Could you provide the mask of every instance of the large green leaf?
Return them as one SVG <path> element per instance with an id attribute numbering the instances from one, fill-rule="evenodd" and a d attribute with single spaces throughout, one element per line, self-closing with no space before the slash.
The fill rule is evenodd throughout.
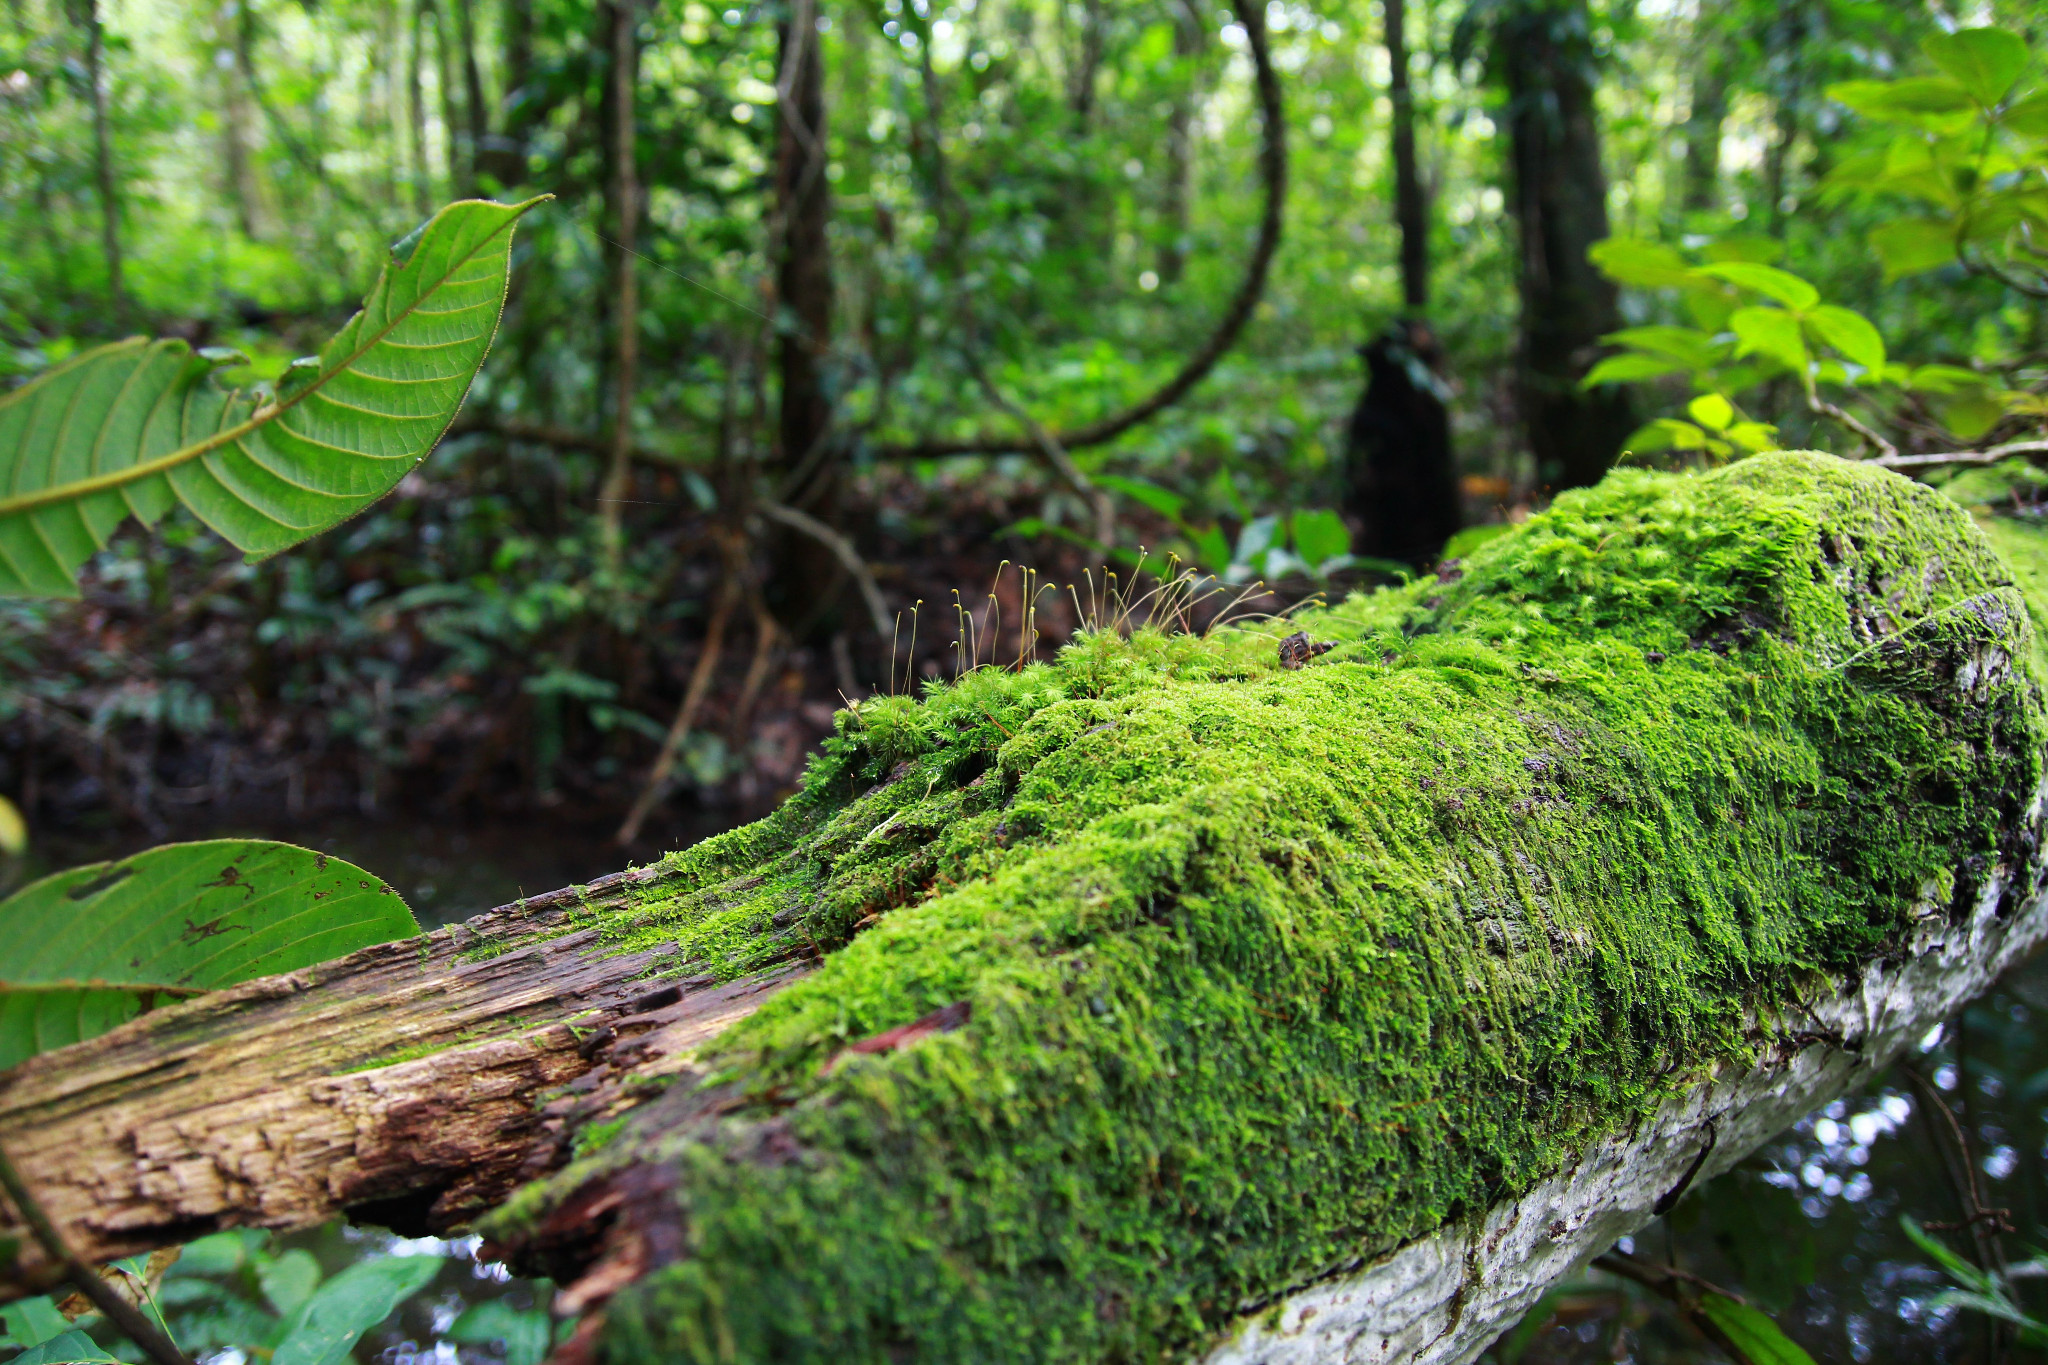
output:
<path id="1" fill-rule="evenodd" d="M 1982 105 L 1988 107 L 1998 104 L 2008 94 L 2027 65 L 2028 54 L 2025 42 L 2016 35 L 1996 28 L 1983 27 L 1930 36 L 1922 44 L 1923 52 Z"/>
<path id="2" fill-rule="evenodd" d="M 1702 1296 L 1699 1309 L 1724 1335 L 1740 1356 L 1743 1365 L 1814 1365 L 1811 1356 L 1784 1333 L 1770 1317 L 1756 1309 L 1724 1295 L 1710 1292 Z"/>
<path id="3" fill-rule="evenodd" d="M 316 963 L 360 948 L 416 934 L 419 927 L 395 890 L 353 864 L 292 845 L 260 840 L 214 840 L 161 846 L 127 859 L 70 869 L 33 883 L 0 904 L 0 1068 L 113 1028 L 153 1004 Z"/>
<path id="4" fill-rule="evenodd" d="M 428 1256 L 388 1256 L 351 1265 L 318 1288 L 295 1315 L 284 1338 L 271 1357 L 271 1365 L 342 1365 L 359 1337 L 385 1319 L 398 1304 L 424 1288 L 438 1272 L 442 1259 Z"/>
<path id="5" fill-rule="evenodd" d="M 237 357 L 219 350 L 192 354 L 182 341 L 130 339 L 90 350 L 0 399 L 0 595 L 72 596 L 78 568 L 130 514 L 149 525 L 179 502 L 252 558 L 283 550 L 355 514 L 387 492 L 433 448 L 453 419 L 495 335 L 506 292 L 513 224 L 529 206 L 467 201 L 449 205 L 396 247 L 358 313 L 312 358 L 295 363 L 273 389 L 221 387 L 212 372 Z"/>

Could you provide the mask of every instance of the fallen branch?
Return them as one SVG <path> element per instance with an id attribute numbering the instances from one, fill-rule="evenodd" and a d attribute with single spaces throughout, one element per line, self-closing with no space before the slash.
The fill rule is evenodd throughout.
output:
<path id="1" fill-rule="evenodd" d="M 1900 454 L 1896 452 L 1874 458 L 1868 462 L 1890 469 L 1900 469 L 1959 464 L 1991 464 L 2013 456 L 2034 455 L 2048 455 L 2048 438 L 2037 437 L 2014 441 L 1978 451 L 1962 451 L 1921 454 Z"/>

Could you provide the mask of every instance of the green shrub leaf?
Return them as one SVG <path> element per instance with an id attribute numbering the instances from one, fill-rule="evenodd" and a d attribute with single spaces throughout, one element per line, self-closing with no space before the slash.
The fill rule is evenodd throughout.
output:
<path id="1" fill-rule="evenodd" d="M 1730 326 L 1738 338 L 1738 355 L 1757 354 L 1779 362 L 1805 379 L 1808 357 L 1798 318 L 1788 311 L 1776 308 L 1746 307 L 1730 315 Z"/>
<path id="2" fill-rule="evenodd" d="M 2028 54 L 2024 41 L 2016 35 L 1999 29 L 1983 27 L 1930 36 L 1921 47 L 1931 60 L 1967 91 L 1971 98 L 1987 108 L 1997 105 L 2012 89 L 2027 64 Z"/>
<path id="3" fill-rule="evenodd" d="M 452 421 L 494 337 L 506 292 L 513 223 L 535 200 L 515 207 L 468 200 L 447 206 L 396 250 L 356 314 L 312 360 L 295 363 L 273 390 L 224 388 L 213 372 L 238 358 L 225 351 L 190 352 L 182 341 L 130 339 L 87 351 L 0 399 L 0 595 L 76 596 L 75 572 L 129 515 L 150 525 L 179 502 L 253 559 L 288 548 L 348 518 L 385 494 L 433 448 Z"/>
<path id="4" fill-rule="evenodd" d="M 1795 275 L 1772 266 L 1746 261 L 1720 261 L 1697 267 L 1697 274 L 1729 283 L 1762 294 L 1791 309 L 1801 311 L 1811 308 L 1819 302 L 1819 293 L 1812 285 Z"/>
<path id="5" fill-rule="evenodd" d="M 1700 1299 L 1700 1310 L 1725 1336 L 1739 1354 L 1744 1365 L 1815 1365 L 1810 1355 L 1788 1337 L 1771 1318 L 1757 1309 L 1722 1294 L 1707 1293 Z"/>
<path id="6" fill-rule="evenodd" d="M 0 941 L 10 942 L 6 980 L 0 980 L 0 1069 L 32 1055 L 103 1033 L 153 1005 L 254 978 L 308 966 L 361 948 L 418 933 L 418 926 L 399 895 L 377 878 L 348 862 L 288 844 L 259 840 L 216 840 L 160 846 L 128 859 L 69 869 L 36 882 L 0 902 Z"/>
<path id="7" fill-rule="evenodd" d="M 434 1278 L 443 1262 L 435 1256 L 391 1256 L 355 1263 L 320 1286 L 300 1310 L 271 1358 L 271 1365 L 341 1365 L 358 1339 Z"/>
<path id="8" fill-rule="evenodd" d="M 1886 347 L 1881 335 L 1872 323 L 1852 310 L 1834 305 L 1822 305 L 1812 311 L 1805 321 L 1810 332 L 1844 357 L 1873 374 L 1882 372 L 1886 363 Z"/>
<path id="9" fill-rule="evenodd" d="M 1951 224 L 1929 219 L 1901 219 L 1878 227 L 1870 233 L 1869 243 L 1881 260 L 1887 282 L 1905 276 L 1940 267 L 1956 259 L 1957 253 L 1955 227 Z"/>

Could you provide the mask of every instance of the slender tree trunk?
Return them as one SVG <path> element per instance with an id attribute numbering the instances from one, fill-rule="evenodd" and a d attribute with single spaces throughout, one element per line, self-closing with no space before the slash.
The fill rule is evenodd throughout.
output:
<path id="1" fill-rule="evenodd" d="M 1689 114 L 1684 126 L 1684 170 L 1682 204 L 1686 210 L 1701 211 L 1713 209 L 1719 201 L 1720 146 L 1728 110 L 1729 66 L 1719 22 L 1725 7 L 1718 5 L 1703 5 L 1693 30 L 1693 69 Z"/>
<path id="2" fill-rule="evenodd" d="M 107 79 L 104 67 L 104 37 L 97 0 L 77 0 L 76 18 L 86 33 L 85 62 L 93 120 L 95 182 L 101 211 L 101 245 L 108 278 L 109 300 L 116 328 L 126 328 L 130 306 L 125 288 L 119 226 L 121 213 L 114 166 L 108 110 Z"/>
<path id="3" fill-rule="evenodd" d="M 488 136 L 480 159 L 483 170 L 505 188 L 523 183 L 527 177 L 527 137 L 540 109 L 529 88 L 532 78 L 533 0 L 504 0 L 501 17 L 504 68 L 498 132 Z"/>
<path id="4" fill-rule="evenodd" d="M 423 217 L 432 211 L 432 198 L 428 160 L 426 112 L 422 78 L 427 12 L 431 0 L 413 0 L 411 32 L 406 61 L 407 91 L 407 112 L 410 136 L 412 194 L 415 212 Z"/>
<path id="5" fill-rule="evenodd" d="M 1602 335 L 1620 328 L 1617 288 L 1588 261 L 1587 249 L 1610 234 L 1595 101 L 1586 0 L 1519 0 L 1495 34 L 1494 60 L 1506 83 L 1512 209 L 1519 229 L 1521 322 L 1517 377 L 1522 417 L 1541 483 L 1552 490 L 1595 483 L 1612 462 L 1635 423 L 1627 390 L 1614 385 L 1586 391 L 1579 383 L 1600 356 Z"/>
<path id="6" fill-rule="evenodd" d="M 1400 235 L 1400 267 L 1404 310 L 1412 316 L 1421 316 L 1428 302 L 1427 205 L 1418 171 L 1414 130 L 1414 104 L 1408 65 L 1404 0 L 1383 0 L 1383 16 L 1386 46 L 1390 64 L 1391 143 L 1395 177 L 1395 216 Z"/>
<path id="7" fill-rule="evenodd" d="M 230 31 L 223 35 L 222 58 L 234 57 L 227 69 L 216 68 L 222 91 L 222 145 L 226 174 L 226 197 L 233 209 L 238 227 L 244 236 L 254 240 L 261 238 L 260 188 L 255 181 L 251 159 L 251 129 L 253 121 L 247 84 L 242 74 L 251 59 L 248 6 L 237 6 Z"/>
<path id="8" fill-rule="evenodd" d="M 1082 25 L 1079 37 L 1079 50 L 1070 75 L 1069 104 L 1078 126 L 1085 132 L 1094 122 L 1096 90 L 1104 52 L 1104 0 L 1084 0 Z"/>
<path id="9" fill-rule="evenodd" d="M 828 236 L 830 214 L 823 67 L 815 0 L 792 0 L 779 31 L 780 63 L 773 213 L 780 240 L 777 257 L 776 366 L 780 382 L 778 463 L 782 500 L 833 526 L 838 523 L 841 482 L 828 363 L 833 321 L 834 287 Z M 831 552 L 811 539 L 783 531 L 778 538 L 768 592 L 771 606 L 794 637 L 811 636 L 832 626 L 843 572 Z"/>
<path id="10" fill-rule="evenodd" d="M 1157 253 L 1157 272 L 1163 285 L 1177 284 L 1184 274 L 1190 225 L 1193 149 L 1193 118 L 1196 98 L 1195 77 L 1189 67 L 1205 46 L 1206 30 L 1191 0 L 1184 0 L 1175 13 L 1174 48 L 1180 83 L 1169 114 L 1165 149 L 1166 167 L 1162 213 L 1164 236 Z"/>
<path id="11" fill-rule="evenodd" d="M 447 191 L 450 198 L 462 197 L 465 192 L 466 177 L 461 154 L 462 135 L 456 83 L 453 75 L 454 57 L 449 23 L 443 0 L 431 0 L 429 11 L 434 45 L 435 69 L 443 128 L 443 142 Z"/>
<path id="12" fill-rule="evenodd" d="M 614 218 L 617 265 L 615 296 L 616 340 L 614 350 L 614 415 L 609 467 L 600 494 L 605 553 L 615 569 L 622 544 L 623 504 L 630 487 L 633 406 L 637 381 L 639 352 L 636 255 L 640 197 L 636 164 L 637 7 L 634 0 L 616 0 L 611 6 L 610 112 Z"/>
<path id="13" fill-rule="evenodd" d="M 462 67 L 467 136 L 463 159 L 463 195 L 474 196 L 477 192 L 477 178 L 488 134 L 488 112 L 477 55 L 473 8 L 474 0 L 452 0 L 455 14 Z"/>

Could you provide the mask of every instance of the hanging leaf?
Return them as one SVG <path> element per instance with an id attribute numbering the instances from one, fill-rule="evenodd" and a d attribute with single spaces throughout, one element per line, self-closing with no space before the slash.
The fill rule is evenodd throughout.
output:
<path id="1" fill-rule="evenodd" d="M 1718 393 L 1706 393 L 1695 398 L 1688 404 L 1687 412 L 1702 428 L 1717 434 L 1724 434 L 1735 419 L 1735 411 L 1728 399 Z"/>
<path id="2" fill-rule="evenodd" d="M 1971 98 L 1988 109 L 2004 99 L 2026 67 L 2028 54 L 2025 42 L 2016 35 L 1996 28 L 1981 27 L 1934 35 L 1922 42 L 1922 50 L 1940 68 L 1967 91 Z"/>
<path id="3" fill-rule="evenodd" d="M 1700 1312 L 1717 1327 L 1739 1354 L 1743 1365 L 1815 1365 L 1810 1355 L 1787 1336 L 1770 1317 L 1755 1308 L 1722 1294 L 1709 1292 L 1700 1297 Z"/>
<path id="4" fill-rule="evenodd" d="M 1588 257 L 1597 268 L 1621 284 L 1642 288 L 1683 287 L 1692 282 L 1691 267 L 1682 255 L 1673 248 L 1658 243 L 1622 238 L 1610 238 L 1594 244 L 1588 251 Z"/>
<path id="5" fill-rule="evenodd" d="M 1875 228 L 1869 235 L 1869 243 L 1882 262 L 1886 281 L 1936 268 L 1954 261 L 1957 255 L 1956 232 L 1952 224 L 1929 219 L 1901 219 Z"/>
<path id="6" fill-rule="evenodd" d="M 385 494 L 433 448 L 452 421 L 493 340 L 506 292 L 513 224 L 534 201 L 514 207 L 472 200 L 449 205 L 396 247 L 360 310 L 315 357 L 294 363 L 273 390 L 222 388 L 213 372 L 240 357 L 216 349 L 192 353 L 182 341 L 130 339 L 87 351 L 0 399 L 0 595 L 76 596 L 75 572 L 129 515 L 151 525 L 179 502 L 253 559 L 288 548 L 348 518 Z"/>
<path id="7" fill-rule="evenodd" d="M 1886 363 L 1886 347 L 1881 335 L 1873 324 L 1853 310 L 1835 305 L 1824 305 L 1813 310 L 1805 320 L 1809 332 L 1855 364 L 1872 373 L 1882 372 Z"/>
<path id="8" fill-rule="evenodd" d="M 1721 280 L 1761 294 L 1796 311 L 1811 309 L 1819 300 L 1819 293 L 1812 285 L 1795 275 L 1775 267 L 1747 261 L 1720 261 L 1697 267 L 1698 275 Z"/>
<path id="9" fill-rule="evenodd" d="M 1757 354 L 1777 361 L 1795 372 L 1804 381 L 1806 377 L 1808 354 L 1802 336 L 1799 320 L 1790 312 L 1777 308 L 1747 307 L 1732 313 L 1729 322 L 1738 339 L 1737 355 Z"/>
<path id="10" fill-rule="evenodd" d="M 360 948 L 417 934 L 419 926 L 391 887 L 353 864 L 292 845 L 260 840 L 214 840 L 161 846 L 124 860 L 98 863 L 51 875 L 0 901 L 0 940 L 12 944 L 0 988 L 0 1069 L 39 1052 L 101 1034 L 154 1005 L 249 979 L 312 965 Z"/>
<path id="11" fill-rule="evenodd" d="M 1595 365 L 1582 382 L 1583 387 L 1589 388 L 1600 385 L 1640 381 L 1684 371 L 1692 367 L 1673 357 L 1637 352 L 1629 352 L 1603 359 Z"/>

